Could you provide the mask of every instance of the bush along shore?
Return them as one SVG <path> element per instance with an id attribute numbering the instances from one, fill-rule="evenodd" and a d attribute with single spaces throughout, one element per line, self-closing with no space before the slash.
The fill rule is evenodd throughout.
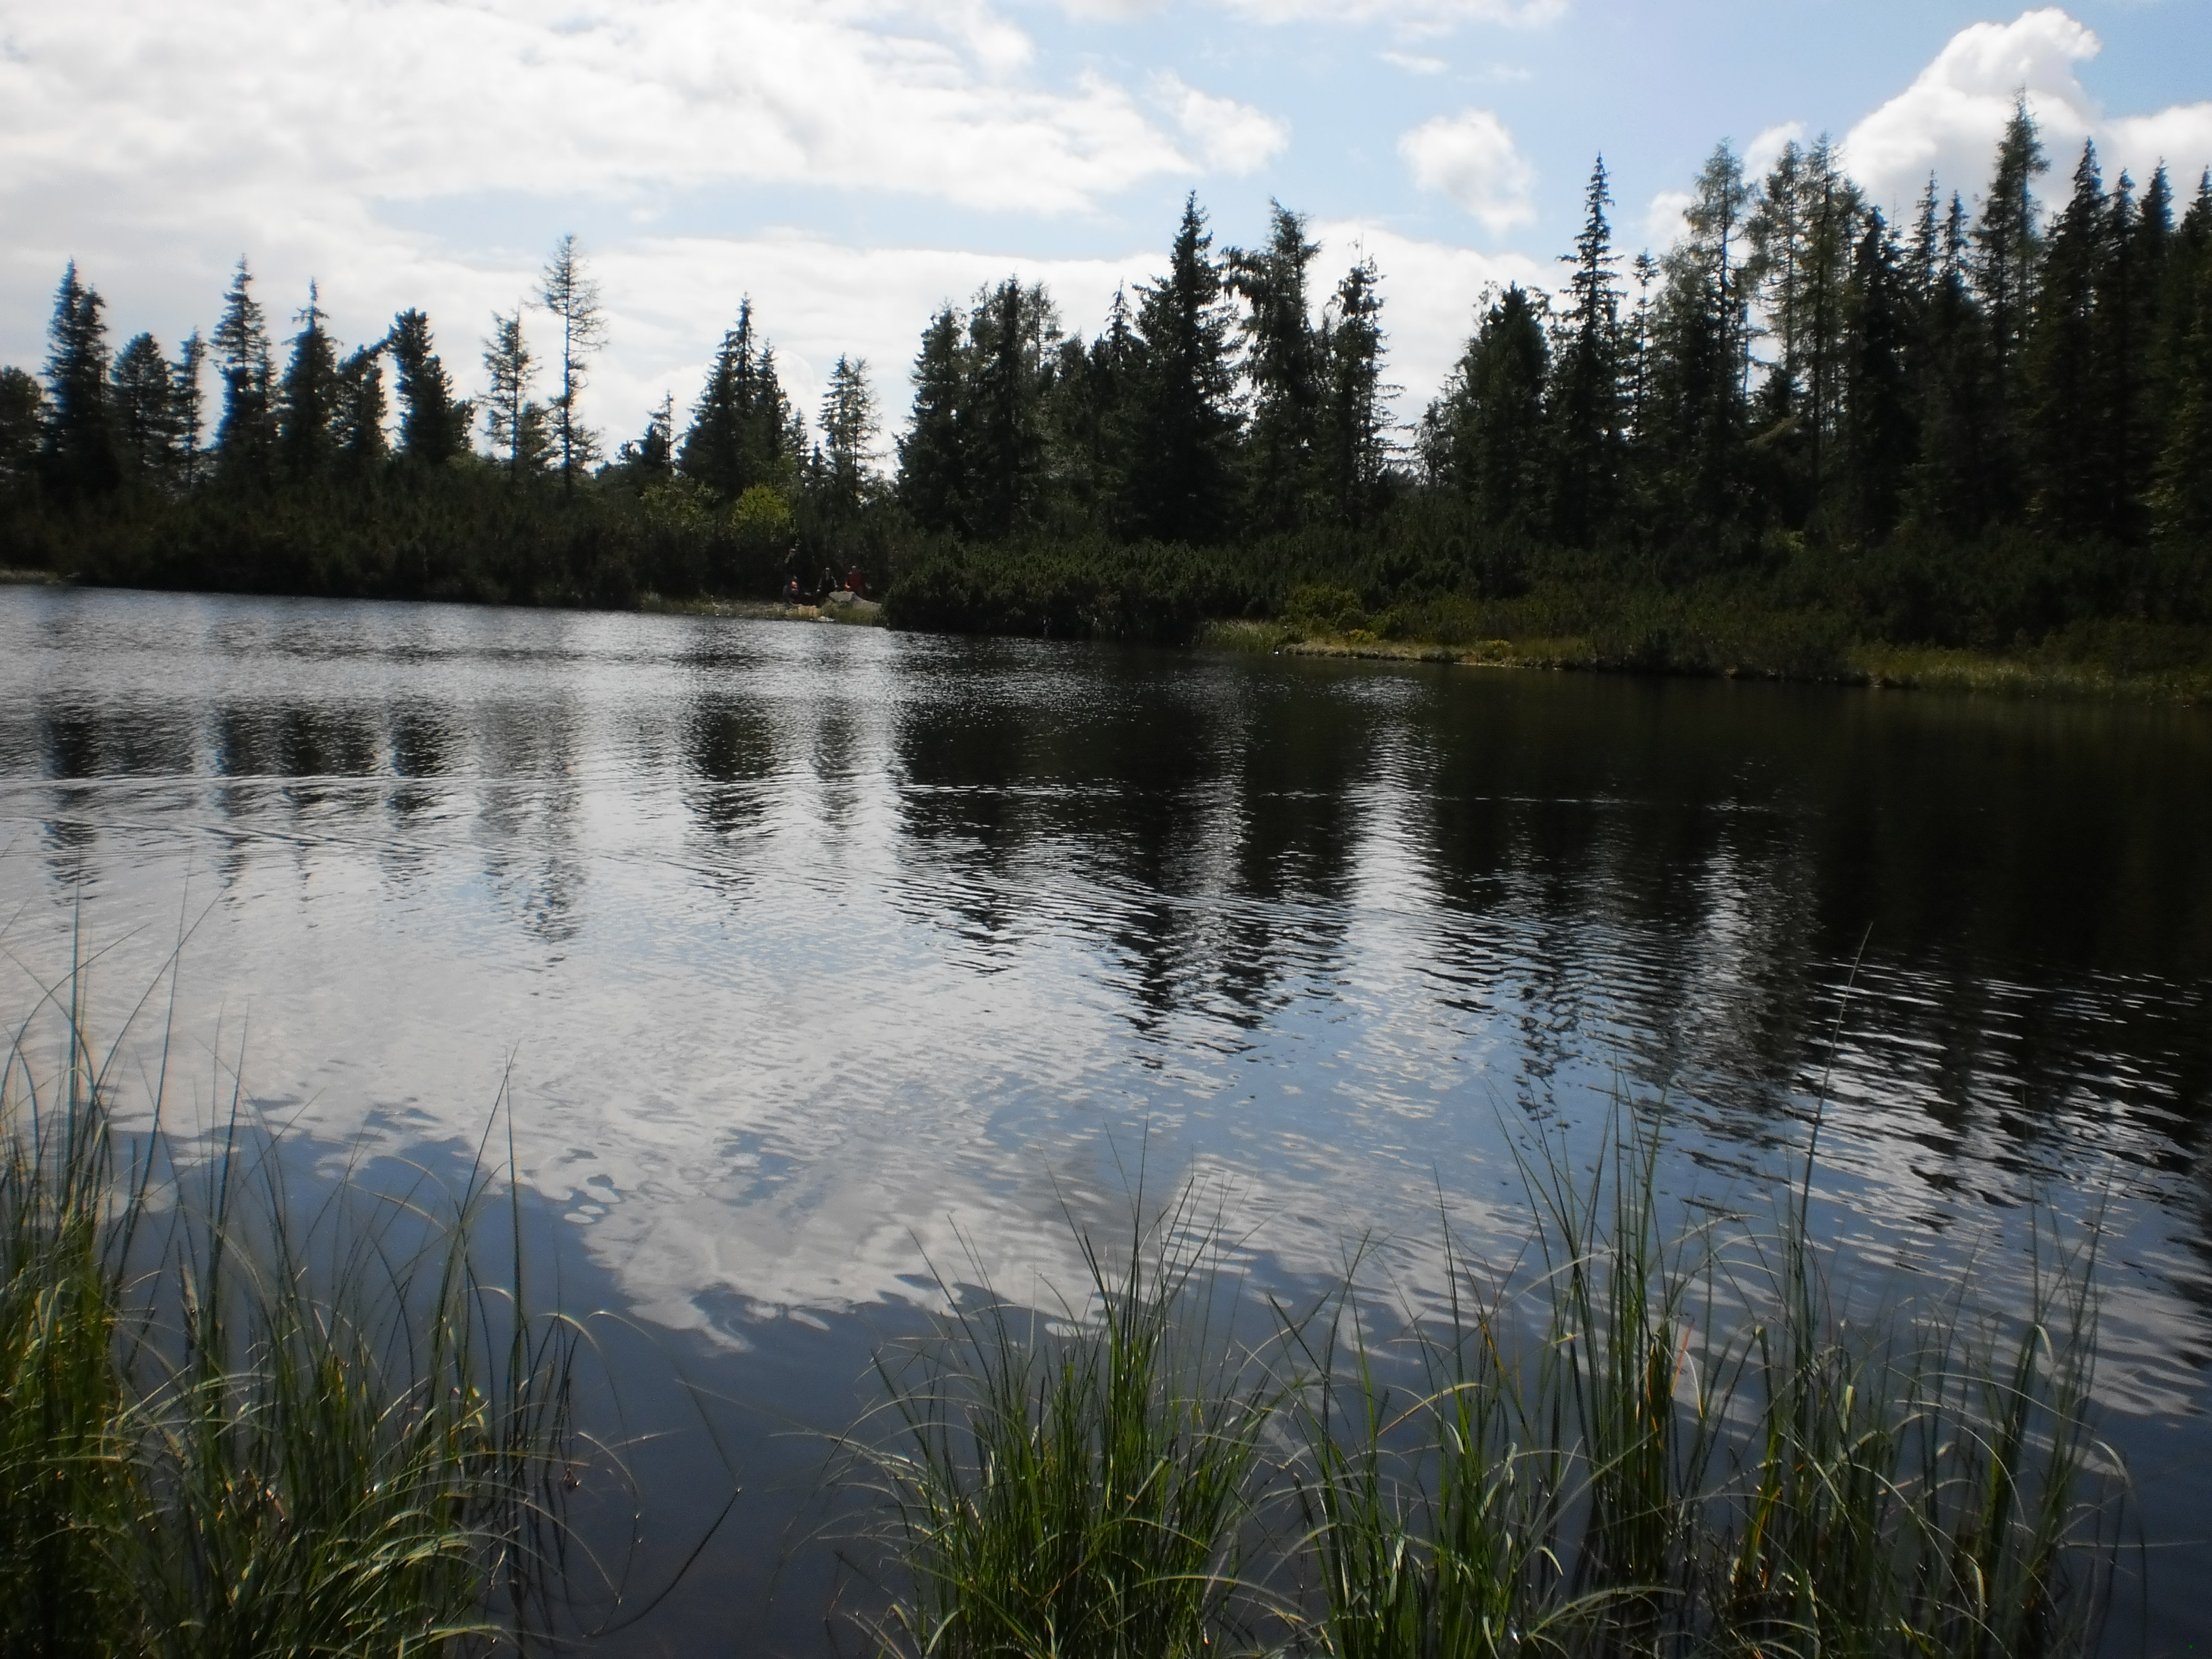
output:
<path id="1" fill-rule="evenodd" d="M 894 443 L 887 443 L 877 374 L 850 355 L 825 368 L 812 420 L 792 401 L 763 319 L 741 301 L 685 411 L 669 395 L 619 444 L 584 424 L 580 400 L 609 320 L 574 239 L 556 245 L 530 301 L 495 317 L 477 374 L 447 363 L 421 309 L 348 349 L 312 285 L 295 333 L 278 340 L 242 260 L 206 338 L 111 340 L 101 295 L 73 265 L 63 274 L 41 368 L 0 368 L 0 566 L 140 586 L 605 606 L 812 603 L 854 576 L 900 628 L 1185 641 L 1226 624 L 1268 625 L 1331 647 L 1623 669 L 2201 697 L 2212 671 L 2212 183 L 2106 175 L 2094 149 L 2050 157 L 2023 102 L 2008 125 L 1971 212 L 1960 182 L 1931 179 L 1917 208 L 1894 225 L 1863 195 L 1827 142 L 1787 145 L 1759 178 L 1723 143 L 1696 177 L 1676 243 L 1632 256 L 1616 241 L 1606 166 L 1595 166 L 1559 292 L 1511 286 L 1466 295 L 1473 331 L 1438 392 L 1410 424 L 1391 414 L 1386 275 L 1364 258 L 1328 287 L 1303 216 L 1273 203 L 1255 246 L 1222 246 L 1193 198 L 1156 275 L 1119 294 L 1094 335 L 1067 327 L 1047 290 L 1008 278 L 921 321 Z"/>
<path id="2" fill-rule="evenodd" d="M 1231 1218 L 1191 1189 L 1112 1242 L 1076 1231 L 1089 1277 L 1057 1307 L 958 1295 L 938 1338 L 878 1356 L 882 1404 L 843 1437 L 836 1479 L 866 1520 L 837 1545 L 855 1574 L 833 1612 L 863 1652 L 1024 1659 L 1184 1659 L 1216 1652 L 1415 1659 L 1455 1655 L 2075 1656 L 2097 1650 L 2126 1512 L 2124 1472 L 2094 1435 L 2094 1252 L 2039 1233 L 2013 1307 L 1989 1308 L 1916 1278 L 1869 1303 L 1811 1224 L 1811 1153 L 1770 1201 L 1669 1224 L 1653 1120 L 1620 1115 L 1588 1171 L 1547 1142 L 1523 1160 L 1529 1239 L 1513 1261 L 1486 1264 L 1443 1237 L 1442 1285 L 1376 1338 L 1376 1287 L 1355 1259 L 1338 1290 L 1302 1307 L 1260 1303 L 1224 1268 Z M 605 1587 L 571 1582 L 598 1558 L 572 1537 L 565 1497 L 582 1466 L 606 1467 L 572 1411 L 580 1326 L 529 1301 L 520 1201 L 489 1214 L 481 1180 L 444 1205 L 425 1186 L 385 1202 L 346 1184 L 302 1219 L 235 1089 L 198 1140 L 166 1137 L 157 1081 L 149 1131 L 119 1132 L 111 1103 L 117 1063 L 93 1053 L 76 975 L 44 992 L 0 1066 L 0 1651 L 42 1655 L 403 1656 L 529 1644 Z"/>

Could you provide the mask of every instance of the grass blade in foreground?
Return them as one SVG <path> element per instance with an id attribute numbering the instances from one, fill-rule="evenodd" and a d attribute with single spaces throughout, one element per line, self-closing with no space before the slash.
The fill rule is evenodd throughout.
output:
<path id="1" fill-rule="evenodd" d="M 197 1167 L 163 1129 L 158 1079 L 151 1134 L 124 1139 L 112 1127 L 111 1054 L 97 1064 L 84 1027 L 82 975 L 74 971 L 14 1032 L 0 1074 L 0 1651 L 50 1654 L 391 1654 L 438 1651 L 458 1639 L 532 1621 L 557 1574 L 558 1492 L 571 1442 L 567 1410 L 574 1328 L 529 1308 L 519 1261 L 496 1282 L 482 1269 L 486 1183 L 476 1177 L 458 1200 L 348 1198 L 303 1224 L 288 1209 L 273 1137 L 252 1130 L 234 1087 L 209 1159 Z M 60 1066 L 42 1073 L 35 1037 L 42 1016 L 59 1023 Z"/>
<path id="2" fill-rule="evenodd" d="M 1126 1259 L 1107 1259 L 1094 1238 L 1078 1233 L 1090 1280 L 1088 1304 L 1050 1318 L 989 1296 L 981 1308 L 957 1309 L 937 1344 L 878 1365 L 888 1395 L 889 1444 L 865 1446 L 860 1455 L 889 1509 L 890 1610 L 868 1627 L 883 1650 L 960 1659 L 1101 1659 L 1133 1654 L 1167 1659 L 1215 1650 L 1232 1619 L 1260 1439 L 1274 1407 L 1272 1382 L 1237 1363 L 1215 1322 L 1231 1293 L 1206 1262 L 1219 1227 L 1202 1224 L 1188 1191 L 1149 1226 L 1133 1225 Z"/>

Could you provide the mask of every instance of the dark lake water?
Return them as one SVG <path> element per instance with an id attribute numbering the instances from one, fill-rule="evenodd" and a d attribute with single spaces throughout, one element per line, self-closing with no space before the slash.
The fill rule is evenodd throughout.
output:
<path id="1" fill-rule="evenodd" d="M 1526 1230 L 1510 1146 L 1539 1127 L 1587 1145 L 1618 1097 L 1668 1102 L 1672 1190 L 1758 1197 L 1797 1148 L 1825 1078 L 1821 1226 L 1869 1268 L 1948 1275 L 1966 1261 L 1996 1295 L 2030 1216 L 2104 1214 L 2104 1401 L 2159 1539 L 2148 1604 L 2124 1615 L 2161 1652 L 2203 1638 L 2212 1276 L 2212 715 L 2191 712 L 904 636 L 872 629 L 680 618 L 0 588 L 0 940 L 20 964 L 58 972 L 80 901 L 105 1008 L 128 1006 L 188 924 L 177 1026 L 203 1077 L 239 1051 L 252 1097 L 314 1142 L 405 1158 L 476 1139 L 507 1079 L 519 1170 L 577 1285 L 643 1322 L 728 1409 L 745 1505 L 638 1646 L 825 1651 L 818 1575 L 770 1571 L 818 1442 L 861 1403 L 869 1344 L 933 1303 L 927 1265 L 979 1258 L 1003 1289 L 1079 1279 L 1067 1220 L 1126 1214 L 1127 1172 L 1223 1184 L 1261 1281 L 1325 1279 L 1357 1238 L 1412 1292 L 1435 1280 L 1438 1203 L 1476 1244 L 1510 1251 Z M 641 1463 L 670 1493 L 658 1548 L 716 1486 L 701 1454 L 655 1444 Z"/>

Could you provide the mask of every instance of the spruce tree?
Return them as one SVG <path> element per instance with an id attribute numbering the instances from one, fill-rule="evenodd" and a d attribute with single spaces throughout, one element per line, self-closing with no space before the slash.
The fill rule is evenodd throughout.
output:
<path id="1" fill-rule="evenodd" d="M 64 271 L 49 329 L 50 349 L 46 368 L 46 392 L 44 469 L 50 490 L 61 500 L 77 500 L 105 495 L 116 488 L 122 477 L 109 400 L 109 356 L 101 297 L 80 280 L 73 259 Z"/>
<path id="2" fill-rule="evenodd" d="M 599 285 L 585 272 L 574 234 L 564 234 L 556 245 L 542 275 L 538 300 L 555 319 L 559 334 L 559 388 L 550 405 L 554 441 L 564 489 L 572 489 L 575 477 L 599 457 L 598 437 L 582 423 L 577 409 L 589 358 L 604 341 L 605 329 Z"/>
<path id="3" fill-rule="evenodd" d="M 1514 283 L 1487 307 L 1453 375 L 1424 422 L 1430 448 L 1424 456 L 1432 481 L 1455 488 L 1469 499 L 1486 523 L 1499 527 L 1532 528 L 1541 502 L 1544 403 L 1549 362 L 1542 300 Z"/>
<path id="4" fill-rule="evenodd" d="M 1221 297 L 1221 277 L 1210 253 L 1212 240 L 1194 191 L 1187 199 L 1165 276 L 1140 287 L 1134 333 L 1140 344 L 1133 395 L 1127 512 L 1134 532 L 1163 541 L 1209 544 L 1220 540 L 1230 527 L 1236 477 L 1236 443 L 1240 423 L 1230 340 L 1232 319 Z"/>
<path id="5" fill-rule="evenodd" d="M 2133 202 L 2125 173 L 2113 192 L 2107 236 L 2108 260 L 2097 295 L 2097 346 L 2112 427 L 2102 512 L 2109 532 L 2124 544 L 2136 544 L 2148 533 L 2148 503 L 2158 459 L 2158 437 L 2166 402 L 2164 367 L 2158 356 L 2163 329 L 2168 258 L 2173 238 L 2171 185 L 2162 164 L 2155 168 L 2138 204 Z"/>
<path id="6" fill-rule="evenodd" d="M 2021 362 L 2033 326 L 2041 241 L 2033 183 L 2048 167 L 2035 125 L 2022 96 L 2000 140 L 1990 185 L 1973 234 L 1975 283 L 1982 304 L 1989 343 L 1991 438 L 1988 478 L 1982 490 L 1996 514 L 2008 516 L 2017 510 L 2022 497 L 2018 432 L 2022 410 Z"/>
<path id="7" fill-rule="evenodd" d="M 1245 301 L 1246 313 L 1241 323 L 1245 370 L 1251 386 L 1251 407 L 1245 450 L 1251 498 L 1249 521 L 1260 528 L 1290 528 L 1304 522 L 1315 512 L 1316 489 L 1323 483 L 1317 454 L 1327 368 L 1319 335 L 1310 313 L 1306 276 L 1319 246 L 1306 240 L 1306 218 L 1271 200 L 1269 244 L 1258 251 L 1229 250 L 1222 260 L 1225 287 Z"/>
<path id="8" fill-rule="evenodd" d="M 519 308 L 512 313 L 494 313 L 494 334 L 486 341 L 483 359 L 489 383 L 484 403 L 487 435 L 494 455 L 507 468 L 511 480 L 517 482 L 542 470 L 550 444 L 545 409 L 530 396 L 538 362 L 527 345 Z"/>
<path id="9" fill-rule="evenodd" d="M 878 427 L 866 360 L 841 354 L 834 365 L 822 404 L 819 423 L 823 435 L 823 485 L 830 501 L 838 510 L 849 513 L 860 506 Z"/>
<path id="10" fill-rule="evenodd" d="M 1133 396 L 1140 349 L 1125 290 L 1116 288 L 1103 331 L 1086 346 L 1077 337 L 1062 341 L 1048 402 L 1054 492 L 1079 524 L 1118 534 L 1123 531 L 1133 419 Z"/>
<path id="11" fill-rule="evenodd" d="M 969 534 L 1000 540 L 1036 526 L 1042 518 L 1046 454 L 1045 407 L 1060 327 L 1048 296 L 1042 289 L 1010 277 L 978 298 L 970 317 L 966 355 L 966 392 L 963 407 L 964 459 L 969 471 L 963 519 Z"/>
<path id="12" fill-rule="evenodd" d="M 1745 213 L 1750 193 L 1734 150 L 1723 142 L 1702 168 L 1686 217 L 1689 233 L 1666 257 L 1659 299 L 1649 315 L 1649 358 L 1637 435 L 1646 452 L 1641 470 L 1653 498 L 1680 525 L 1698 526 L 1710 548 L 1712 531 L 1743 516 L 1748 299 L 1755 272 L 1737 246 L 1749 238 Z"/>
<path id="13" fill-rule="evenodd" d="M 2169 386 L 2170 414 L 2161 438 L 2160 460 L 2150 501 L 2153 526 L 2160 541 L 2190 556 L 2200 574 L 2212 566 L 2212 172 L 2182 225 L 2177 264 L 2185 263 L 2191 278 L 2168 336 L 2173 345 Z"/>
<path id="14" fill-rule="evenodd" d="M 237 481 L 262 482 L 269 477 L 276 447 L 275 377 L 271 349 L 262 308 L 252 295 L 248 263 L 241 256 L 212 340 L 224 386 L 224 408 L 216 441 L 223 473 Z"/>
<path id="15" fill-rule="evenodd" d="M 965 392 L 960 320 L 949 303 L 934 314 L 925 330 L 912 373 L 915 392 L 908 432 L 899 439 L 898 495 L 918 526 L 927 532 L 957 532 L 963 528 L 969 470 L 963 414 Z"/>
<path id="16" fill-rule="evenodd" d="M 281 384 L 278 415 L 278 441 L 285 473 L 295 481 L 309 481 L 327 476 L 337 450 L 333 429 L 339 398 L 338 369 L 336 346 L 325 325 L 328 317 L 319 306 L 318 286 L 311 281 L 307 306 L 295 315 L 302 328 L 294 339 L 290 356 Z"/>
<path id="17" fill-rule="evenodd" d="M 1638 430 L 1640 476 L 1660 523 L 1671 532 L 1695 531 L 1700 553 L 1711 549 L 1713 532 L 1740 516 L 1739 484 L 1745 453 L 1739 363 L 1727 319 L 1729 306 L 1717 287 L 1717 271 L 1688 248 L 1677 248 L 1666 259 L 1662 285 L 1650 314 L 1648 377 Z"/>
<path id="18" fill-rule="evenodd" d="M 1322 337 L 1323 370 L 1322 401 L 1317 424 L 1320 509 L 1325 521 L 1357 529 L 1367 524 L 1382 507 L 1392 447 L 1387 405 L 1396 389 L 1383 382 L 1384 337 L 1380 322 L 1379 272 L 1371 259 L 1363 258 L 1344 276 L 1331 301 Z"/>
<path id="19" fill-rule="evenodd" d="M 1841 528 L 1850 539 L 1863 544 L 1877 543 L 1889 534 L 1899 520 L 1907 478 L 1919 448 L 1913 412 L 1909 362 L 1916 321 L 1913 290 L 1902 251 L 1878 211 L 1869 211 L 1855 253 L 1849 310 L 1841 436 Z"/>
<path id="20" fill-rule="evenodd" d="M 1613 203 L 1602 155 L 1598 157 L 1584 193 L 1584 219 L 1572 254 L 1562 259 L 1573 266 L 1556 359 L 1549 422 L 1553 447 L 1549 507 L 1553 535 L 1567 546 L 1588 547 L 1612 529 L 1622 486 L 1623 439 L 1620 377 L 1619 290 L 1607 209 Z"/>
<path id="21" fill-rule="evenodd" d="M 331 430 L 339 469 L 356 477 L 372 474 L 388 457 L 388 445 L 384 428 L 386 408 L 381 359 L 382 347 L 380 343 L 359 348 L 337 366 L 336 396 Z"/>
<path id="22" fill-rule="evenodd" d="M 1907 379 L 1920 448 L 1907 482 L 1905 516 L 1909 521 L 1962 539 L 1979 533 L 1995 514 L 1991 457 L 1996 447 L 1987 325 L 1969 277 L 1967 217 L 1962 199 L 1954 191 L 1945 214 L 1908 350 Z"/>
<path id="23" fill-rule="evenodd" d="M 111 374 L 110 394 L 113 436 L 127 476 L 141 483 L 160 485 L 167 483 L 176 453 L 176 417 L 170 366 L 153 335 L 143 332 L 131 339 L 117 355 Z"/>
<path id="24" fill-rule="evenodd" d="M 2111 417 L 2099 361 L 2099 296 L 2112 253 L 2108 206 L 2093 143 L 2085 144 L 2073 177 L 2072 196 L 2052 227 L 2034 295 L 2034 313 L 2016 376 L 2016 408 L 2032 490 L 2029 505 L 2039 522 L 2063 536 L 2081 537 L 2101 530 Z"/>
<path id="25" fill-rule="evenodd" d="M 804 450 L 803 423 L 782 392 L 770 346 L 757 342 L 750 298 L 742 300 L 736 325 L 724 334 L 678 457 L 681 471 L 732 501 L 756 483 L 780 487 L 789 483 Z"/>
<path id="26" fill-rule="evenodd" d="M 672 393 L 665 393 L 661 402 L 649 413 L 644 431 L 638 439 L 624 441 L 618 453 L 617 462 L 629 472 L 633 483 L 641 487 L 665 477 L 672 468 L 674 454 L 674 414 Z"/>
<path id="27" fill-rule="evenodd" d="M 203 378 L 207 359 L 207 345 L 197 328 L 185 339 L 179 357 L 170 368 L 173 450 L 173 462 L 182 485 L 187 491 L 198 488 L 204 442 L 204 404 Z"/>
<path id="28" fill-rule="evenodd" d="M 428 466 L 439 467 L 466 450 L 474 411 L 470 401 L 454 398 L 451 380 L 434 350 L 429 320 L 422 312 L 412 308 L 397 314 L 383 343 L 393 359 L 396 387 L 402 404 L 398 449 L 404 459 Z"/>

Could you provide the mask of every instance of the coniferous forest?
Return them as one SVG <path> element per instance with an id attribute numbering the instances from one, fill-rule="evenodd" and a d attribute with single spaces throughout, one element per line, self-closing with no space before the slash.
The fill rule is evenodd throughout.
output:
<path id="1" fill-rule="evenodd" d="M 0 368 L 0 564 L 134 586 L 596 605 L 773 596 L 859 567 L 897 626 L 1176 640 L 1231 617 L 1362 637 L 1577 641 L 1587 660 L 1652 668 L 1831 674 L 1865 642 L 2097 661 L 2120 671 L 2212 665 L 2212 182 L 2106 176 L 2093 148 L 2054 170 L 2021 104 L 1973 198 L 1935 179 L 1902 224 L 1869 204 L 1828 143 L 1789 146 L 1759 179 L 1723 143 L 1697 176 L 1681 240 L 1659 257 L 1621 250 L 1601 160 L 1557 289 L 1473 295 L 1473 332 L 1447 385 L 1410 429 L 1393 423 L 1383 274 L 1363 259 L 1330 285 L 1301 216 L 1275 204 L 1264 246 L 1218 246 L 1194 197 L 1158 276 L 1117 297 L 1093 337 L 1069 331 L 1046 289 L 1010 279 L 927 319 L 911 368 L 911 411 L 887 423 L 861 362 L 841 357 L 811 421 L 785 394 L 763 320 L 742 301 L 688 410 L 667 402 L 611 446 L 579 418 L 579 398 L 605 330 L 599 293 L 571 238 L 556 246 L 534 295 L 464 355 L 416 309 L 350 349 L 332 337 L 313 288 L 283 338 L 241 259 L 212 331 L 169 351 L 146 333 L 115 345 L 100 293 L 73 264 L 61 279 L 43 372 Z"/>

